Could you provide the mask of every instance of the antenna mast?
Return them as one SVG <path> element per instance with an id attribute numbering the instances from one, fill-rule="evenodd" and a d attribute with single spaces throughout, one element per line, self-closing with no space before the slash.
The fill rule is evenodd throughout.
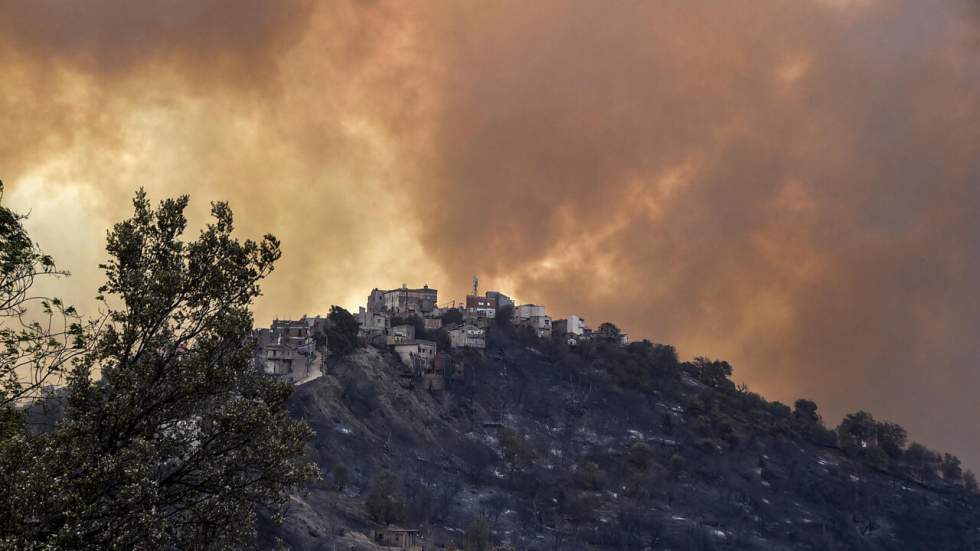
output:
<path id="1" fill-rule="evenodd" d="M 474 296 L 478 296 L 478 289 L 479 279 L 475 274 L 473 277 L 473 294 Z"/>

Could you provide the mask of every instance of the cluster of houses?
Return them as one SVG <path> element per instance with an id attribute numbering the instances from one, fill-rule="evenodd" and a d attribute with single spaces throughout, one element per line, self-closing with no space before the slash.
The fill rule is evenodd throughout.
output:
<path id="1" fill-rule="evenodd" d="M 600 339 L 628 344 L 628 335 L 608 330 L 611 324 L 603 324 L 597 332 L 589 328 L 582 317 L 574 315 L 553 321 L 543 305 L 519 304 L 499 290 L 478 294 L 478 280 L 474 277 L 473 292 L 458 306 L 455 301 L 439 306 L 437 290 L 426 285 L 420 288 L 409 288 L 405 285 L 391 290 L 373 289 L 368 296 L 366 305 L 359 308 L 356 318 L 359 324 L 359 337 L 365 344 L 389 349 L 397 355 L 411 376 L 422 379 L 424 388 L 436 390 L 444 388 L 446 381 L 462 377 L 462 355 L 467 349 L 484 350 L 487 344 L 487 331 L 496 323 L 510 323 L 543 338 L 561 337 L 572 347 L 585 340 Z M 324 359 L 327 354 L 327 318 L 305 316 L 297 321 L 275 320 L 270 329 L 261 329 L 256 332 L 256 361 L 265 372 L 299 384 L 317 377 L 322 373 Z M 509 322 L 495 319 L 502 312 L 509 312 Z"/>

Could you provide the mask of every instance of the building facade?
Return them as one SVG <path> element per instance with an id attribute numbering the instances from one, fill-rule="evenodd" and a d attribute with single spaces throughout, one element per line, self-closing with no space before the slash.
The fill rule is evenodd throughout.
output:
<path id="1" fill-rule="evenodd" d="M 254 359 L 257 367 L 264 373 L 292 382 L 322 375 L 323 362 L 327 351 L 326 317 L 304 317 L 299 320 L 274 320 L 270 328 L 257 329 L 253 334 L 255 345 Z"/>
<path id="2" fill-rule="evenodd" d="M 497 304 L 495 299 L 488 297 L 483 297 L 476 295 L 467 295 L 466 300 L 466 310 L 477 315 L 476 316 L 490 319 L 494 318 L 497 310 Z"/>
<path id="3" fill-rule="evenodd" d="M 474 324 L 467 323 L 455 326 L 447 330 L 453 348 L 467 348 L 486 349 L 486 330 Z"/>
<path id="4" fill-rule="evenodd" d="M 416 314 L 425 314 L 431 312 L 436 308 L 438 293 L 436 289 L 431 289 L 426 285 L 419 289 L 411 289 L 404 285 L 399 289 L 392 290 L 383 292 L 383 307 L 387 312 L 399 314 L 415 313 Z"/>
<path id="5" fill-rule="evenodd" d="M 545 312 L 545 307 L 540 305 L 530 304 L 526 304 L 515 307 L 513 322 L 518 325 L 533 328 L 539 338 L 551 337 L 552 333 L 551 318 Z"/>
<path id="6" fill-rule="evenodd" d="M 575 315 L 570 315 L 567 319 L 555 320 L 552 325 L 553 327 L 553 334 L 560 335 L 564 335 L 568 334 L 578 336 L 584 335 L 590 331 L 585 324 L 585 319 Z"/>

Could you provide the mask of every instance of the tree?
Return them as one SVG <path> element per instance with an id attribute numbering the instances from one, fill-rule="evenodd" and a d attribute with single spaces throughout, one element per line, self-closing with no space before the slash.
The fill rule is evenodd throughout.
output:
<path id="1" fill-rule="evenodd" d="M 734 390 L 735 386 L 729 379 L 733 371 L 731 365 L 727 362 L 719 360 L 712 360 L 702 357 L 697 357 L 690 365 L 696 378 L 705 385 L 713 388 L 729 390 Z"/>
<path id="2" fill-rule="evenodd" d="M 653 343 L 651 341 L 644 339 L 645 340 L 632 342 L 626 347 L 627 351 L 634 355 L 645 359 L 651 368 L 659 370 L 668 370 L 676 368 L 679 364 L 677 353 L 673 346 Z"/>
<path id="3" fill-rule="evenodd" d="M 969 491 L 975 493 L 977 492 L 978 486 L 976 477 L 972 470 L 966 470 L 963 476 L 964 487 Z"/>
<path id="4" fill-rule="evenodd" d="M 842 449 L 853 456 L 858 454 L 867 447 L 877 447 L 876 437 L 877 431 L 877 425 L 872 415 L 865 411 L 859 411 L 854 413 L 846 415 L 837 429 L 840 444 Z"/>
<path id="5" fill-rule="evenodd" d="M 896 423 L 884 421 L 885 422 L 878 422 L 876 428 L 878 446 L 893 460 L 900 459 L 906 446 L 908 436 L 906 430 L 901 426 Z"/>
<path id="6" fill-rule="evenodd" d="M 963 474 L 961 466 L 961 462 L 959 458 L 948 453 L 944 453 L 941 462 L 940 470 L 941 470 L 944 480 L 953 483 L 958 483 L 961 481 Z"/>
<path id="7" fill-rule="evenodd" d="M 332 305 L 327 317 L 328 321 L 327 337 L 329 349 L 339 356 L 345 356 L 353 352 L 358 346 L 357 338 L 359 330 L 359 324 L 356 318 L 347 310 L 337 305 Z"/>
<path id="8" fill-rule="evenodd" d="M 798 424 L 804 427 L 808 427 L 821 424 L 821 419 L 817 411 L 818 408 L 816 403 L 812 401 L 804 399 L 800 399 L 795 402 L 793 415 Z"/>
<path id="9" fill-rule="evenodd" d="M 184 243 L 186 196 L 167 200 L 154 210 L 142 190 L 135 197 L 133 217 L 114 226 L 107 239 L 106 283 L 100 288 L 108 314 L 104 328 L 84 355 L 76 359 L 69 372 L 64 415 L 53 432 L 35 436 L 20 432 L 0 445 L 0 522 L 1 546 L 21 549 L 62 548 L 222 548 L 254 545 L 256 509 L 283 505 L 289 492 L 316 476 L 315 466 L 297 461 L 312 433 L 305 423 L 288 418 L 285 403 L 292 387 L 263 376 L 253 364 L 248 338 L 252 329 L 251 303 L 260 293 L 259 284 L 280 256 L 278 240 L 268 235 L 260 242 L 235 240 L 231 210 L 225 202 L 212 204 L 213 220 L 194 241 Z"/>
<path id="10" fill-rule="evenodd" d="M 929 479 L 935 476 L 936 472 L 940 468 L 941 458 L 936 452 L 917 442 L 912 442 L 904 454 L 904 459 L 913 472 L 924 479 Z"/>
<path id="11" fill-rule="evenodd" d="M 384 471 L 374 478 L 365 503 L 366 511 L 372 520 L 386 524 L 400 522 L 404 517 L 405 512 L 404 501 L 401 494 L 397 477 L 389 471 Z"/>
<path id="12" fill-rule="evenodd" d="M 86 331 L 95 332 L 96 323 L 85 324 L 74 308 L 63 304 L 60 299 L 39 296 L 30 291 L 39 278 L 59 278 L 69 276 L 68 272 L 58 269 L 52 257 L 44 253 L 30 237 L 23 226 L 24 215 L 14 212 L 0 204 L 0 441 L 11 435 L 20 427 L 20 412 L 15 408 L 35 401 L 43 387 L 59 381 L 72 360 L 84 354 L 90 342 Z M 3 198 L 4 184 L 0 181 L 0 202 Z"/>

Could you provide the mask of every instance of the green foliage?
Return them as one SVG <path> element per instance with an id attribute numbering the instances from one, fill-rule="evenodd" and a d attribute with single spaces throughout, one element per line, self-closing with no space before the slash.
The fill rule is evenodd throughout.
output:
<path id="1" fill-rule="evenodd" d="M 279 243 L 269 235 L 260 242 L 234 240 L 232 212 L 224 202 L 211 205 L 214 219 L 193 242 L 184 242 L 186 197 L 167 200 L 153 209 L 142 190 L 135 196 L 133 217 L 114 226 L 107 238 L 108 263 L 104 264 L 107 317 L 102 331 L 69 371 L 65 414 L 53 432 L 37 436 L 20 433 L 0 443 L 0 530 L 2 546 L 21 549 L 76 548 L 212 548 L 245 547 L 253 544 L 256 509 L 283 505 L 289 492 L 317 475 L 313 465 L 296 462 L 312 433 L 305 423 L 288 418 L 285 404 L 291 387 L 262 376 L 253 366 L 251 349 L 244 345 L 252 329 L 251 303 L 259 294 L 259 281 L 269 273 L 279 256 Z"/>
<path id="2" fill-rule="evenodd" d="M 388 471 L 384 471 L 375 477 L 365 503 L 366 512 L 372 520 L 386 524 L 399 522 L 405 517 L 405 509 L 404 500 L 401 493 L 399 480 L 395 474 Z"/>
<path id="3" fill-rule="evenodd" d="M 339 306 L 333 305 L 327 317 L 328 321 L 327 337 L 329 349 L 339 356 L 345 356 L 357 349 L 358 345 L 357 337 L 359 330 L 359 324 L 354 316 L 345 309 Z"/>
<path id="4" fill-rule="evenodd" d="M 676 453 L 671 456 L 670 463 L 670 467 L 672 471 L 676 474 L 683 472 L 685 470 L 687 462 L 685 458 L 681 454 Z"/>
<path id="5" fill-rule="evenodd" d="M 72 306 L 66 305 L 59 299 L 35 295 L 30 289 L 39 278 L 58 278 L 68 276 L 68 272 L 58 269 L 53 259 L 42 251 L 31 239 L 23 226 L 24 216 L 12 211 L 0 203 L 0 440 L 15 433 L 19 424 L 14 408 L 35 401 L 44 386 L 58 382 L 72 362 L 83 355 L 91 344 L 90 334 L 96 330 L 96 323 L 84 322 Z M 3 198 L 3 185 L 0 181 L 0 202 Z"/>

